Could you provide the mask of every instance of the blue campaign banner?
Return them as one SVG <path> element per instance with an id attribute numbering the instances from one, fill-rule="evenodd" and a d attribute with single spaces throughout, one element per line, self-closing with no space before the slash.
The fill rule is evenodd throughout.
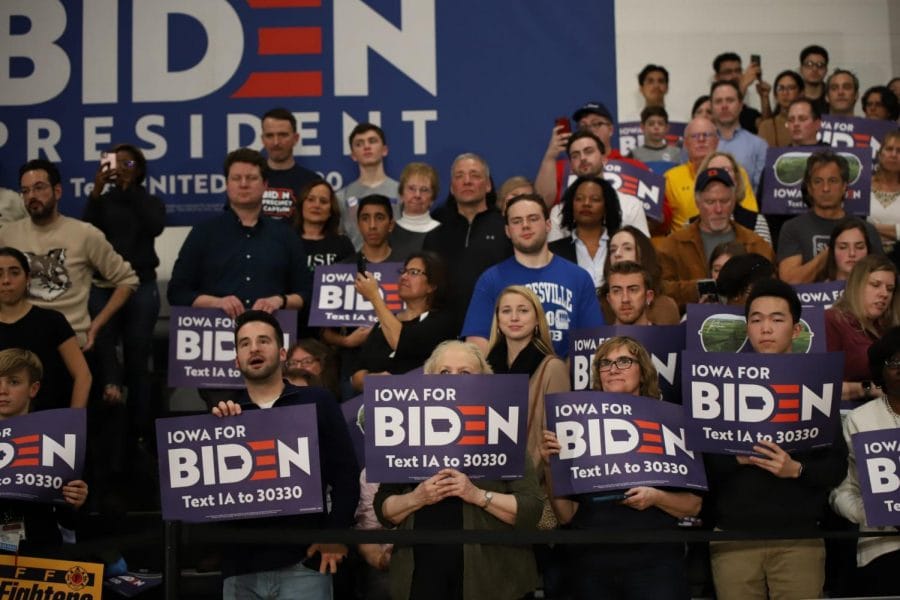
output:
<path id="1" fill-rule="evenodd" d="M 881 147 L 881 142 L 886 134 L 897 129 L 897 123 L 885 120 L 835 115 L 822 115 L 822 122 L 819 132 L 819 137 L 822 142 L 839 149 L 852 148 L 868 151 L 870 157 L 874 161 Z"/>
<path id="2" fill-rule="evenodd" d="M 779 214 L 794 215 L 807 213 L 809 208 L 803 199 L 801 187 L 808 158 L 812 153 L 822 151 L 822 146 L 799 146 L 795 147 L 768 148 L 762 181 L 761 198 L 761 211 L 766 214 Z M 872 159 L 867 148 L 841 148 L 836 152 L 848 160 L 850 177 L 844 204 L 845 209 L 849 214 L 863 216 L 869 215 L 872 169 Z"/>
<path id="3" fill-rule="evenodd" d="M 732 354 L 685 351 L 682 356 L 682 378 L 686 429 L 691 448 L 703 452 L 723 454 L 752 454 L 753 445 L 762 438 L 773 441 L 787 451 L 806 450 L 830 445 L 838 429 L 844 357 L 842 353 L 808 354 Z"/>
<path id="4" fill-rule="evenodd" d="M 0 498 L 48 503 L 65 504 L 61 488 L 70 481 L 80 479 L 84 467 L 86 440 L 86 409 L 53 409 L 6 419 L 0 425 Z"/>
<path id="5" fill-rule="evenodd" d="M 683 414 L 679 406 L 664 401 L 632 395 L 597 392 L 571 392 L 546 395 L 547 428 L 555 432 L 562 448 L 559 455 L 550 459 L 554 495 L 559 496 L 610 490 L 622 490 L 637 486 L 662 486 L 706 490 L 707 484 L 702 458 L 686 443 Z"/>
<path id="6" fill-rule="evenodd" d="M 612 160 L 607 162 L 603 174 L 604 178 L 612 183 L 617 192 L 626 194 L 636 197 L 642 203 L 646 216 L 662 222 L 662 206 L 665 189 L 665 180 L 663 176 L 651 170 L 642 169 L 623 161 Z"/>
<path id="7" fill-rule="evenodd" d="M 809 284 L 799 284 L 791 286 L 796 290 L 804 311 L 817 307 L 825 310 L 831 307 L 843 294 L 846 285 L 846 281 L 829 281 Z"/>
<path id="8" fill-rule="evenodd" d="M 735 352 L 746 353 L 754 352 L 748 340 L 743 306 L 710 303 L 706 304 L 688 304 L 686 308 L 686 331 L 685 346 L 687 350 L 711 352 Z M 802 329 L 792 344 L 792 353 L 806 353 L 827 352 L 824 313 L 824 307 L 821 305 L 803 306 L 800 324 Z"/>
<path id="9" fill-rule="evenodd" d="M 373 305 L 356 292 L 355 285 L 358 267 L 354 264 L 317 265 L 313 279 L 313 299 L 310 311 L 309 325 L 317 327 L 349 327 L 372 326 L 378 322 Z M 402 263 L 370 263 L 366 269 L 378 280 L 382 295 L 389 310 L 396 313 L 403 308 L 403 303 L 398 294 L 399 270 L 403 267 Z"/>
<path id="10" fill-rule="evenodd" d="M 118 2 L 111 0 L 0 2 L 0 58 L 7 67 L 0 76 L 0 185 L 18 189 L 17 168 L 30 158 L 43 157 L 62 164 L 64 190 L 61 209 L 69 215 L 80 215 L 97 171 L 101 151 L 119 142 L 135 142 L 148 158 L 148 189 L 166 200 L 169 225 L 192 225 L 220 212 L 226 188 L 221 164 L 227 152 L 242 146 L 260 147 L 260 116 L 273 107 L 286 107 L 297 117 L 300 140 L 294 151 L 299 162 L 341 187 L 358 177 L 358 167 L 349 157 L 348 135 L 357 122 L 369 121 L 383 126 L 390 150 L 385 168 L 395 179 L 405 164 L 416 159 L 436 166 L 443 180 L 455 155 L 472 150 L 488 159 L 496 186 L 511 175 L 533 175 L 557 115 L 570 113 L 589 100 L 601 101 L 616 115 L 614 1 L 606 0 L 578 4 L 547 2 L 509 4 L 474 0 L 231 0 Z M 525 81 L 542 82 L 519 94 Z"/>
<path id="11" fill-rule="evenodd" d="M 234 388 L 243 386 L 243 379 L 236 365 L 234 320 L 219 309 L 212 309 L 172 306 L 169 321 L 169 352 L 168 385 L 172 387 L 203 388 Z M 297 325 L 297 310 L 279 310 L 274 313 L 282 328 L 284 336 L 284 347 L 288 348 L 296 337 Z"/>
<path id="12" fill-rule="evenodd" d="M 652 361 L 658 372 L 660 388 L 664 399 L 674 403 L 680 403 L 681 395 L 679 357 L 685 346 L 685 328 L 683 324 L 646 326 L 628 325 L 610 325 L 594 328 L 574 330 L 570 340 L 569 352 L 572 389 L 577 391 L 594 389 L 592 361 L 597 348 L 608 338 L 618 336 L 628 336 L 637 340 L 650 352 Z"/>
<path id="13" fill-rule="evenodd" d="M 884 429 L 856 433 L 851 436 L 856 462 L 860 492 L 862 497 L 866 518 L 866 524 L 873 527 L 880 526 L 900 526 L 900 477 L 897 472 L 900 465 L 900 428 L 893 427 Z"/>
<path id="14" fill-rule="evenodd" d="M 641 130 L 641 125 L 640 121 L 627 121 L 618 124 L 617 132 L 619 140 L 619 149 L 622 154 L 627 156 L 635 148 L 642 146 L 644 143 L 644 136 Z M 683 147 L 683 136 L 687 123 L 669 121 L 669 131 L 666 137 L 667 144 L 679 147 Z M 675 163 L 680 161 L 676 158 Z"/>
<path id="15" fill-rule="evenodd" d="M 157 419 L 156 425 L 160 478 L 161 504 L 163 519 L 202 522 L 242 519 L 323 512 L 319 447 L 315 404 L 247 411 L 235 417 L 220 418 L 210 415 Z"/>
<path id="16" fill-rule="evenodd" d="M 528 407 L 528 378 L 524 375 L 408 375 L 369 377 L 365 386 L 365 459 L 367 481 L 383 483 L 415 482 L 427 479 L 444 468 L 455 468 L 474 479 L 500 480 L 522 478 L 527 440 L 525 436 Z"/>

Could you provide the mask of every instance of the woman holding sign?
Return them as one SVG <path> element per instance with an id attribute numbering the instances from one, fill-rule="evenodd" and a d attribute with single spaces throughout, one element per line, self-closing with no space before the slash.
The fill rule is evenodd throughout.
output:
<path id="1" fill-rule="evenodd" d="M 900 324 L 900 294 L 896 294 L 897 268 L 889 259 L 880 254 L 871 254 L 856 263 L 851 272 L 843 295 L 831 308 L 825 311 L 826 339 L 828 352 L 843 351 L 845 356 L 844 378 L 842 392 L 842 400 L 867 400 L 877 396 L 873 386 L 866 353 L 870 345 L 889 328 Z"/>
<path id="2" fill-rule="evenodd" d="M 865 513 L 854 448 L 851 439 L 855 433 L 884 429 L 900 429 L 900 327 L 894 327 L 868 348 L 868 360 L 874 383 L 882 388 L 883 394 L 881 398 L 866 403 L 849 413 L 844 421 L 843 432 L 849 451 L 847 476 L 841 484 L 831 492 L 830 502 L 835 511 L 860 527 L 860 531 L 896 531 L 894 527 L 870 527 Z M 892 596 L 900 591 L 896 576 L 900 568 L 900 536 L 859 538 L 857 548 L 857 589 L 852 593 L 877 596 Z"/>
<path id="3" fill-rule="evenodd" d="M 535 527 L 541 514 L 542 504 L 537 476 L 531 461 L 525 460 L 525 477 L 517 480 L 497 481 L 478 480 L 477 486 L 463 472 L 446 467 L 430 478 L 414 486 L 406 484 L 382 484 L 375 496 L 374 507 L 379 520 L 387 527 L 429 530 L 506 530 Z M 410 547 L 395 546 L 390 569 L 392 596 L 395 600 L 417 599 L 440 600 L 511 600 L 521 598 L 537 587 L 536 565 L 530 546 L 506 546 L 482 544 L 450 545 L 427 544 Z M 490 374 L 491 368 L 475 345 L 457 341 L 446 341 L 439 345 L 425 364 L 424 374 Z"/>
<path id="4" fill-rule="evenodd" d="M 391 312 L 382 296 L 377 280 L 370 273 L 358 274 L 356 280 L 356 290 L 374 306 L 378 322 L 362 345 L 359 364 L 361 368 L 352 375 L 351 382 L 356 391 L 362 392 L 365 377 L 370 374 L 402 374 L 422 365 L 438 343 L 454 337 L 457 333 L 455 321 L 449 311 L 441 310 L 446 288 L 446 270 L 440 257 L 431 252 L 423 251 L 411 254 L 400 270 L 397 295 L 405 304 L 405 308 L 396 314 Z"/>
<path id="5" fill-rule="evenodd" d="M 634 597 L 683 599 L 690 597 L 684 562 L 684 543 L 656 544 L 625 544 L 580 546 L 571 553 L 569 567 L 572 571 L 569 579 L 575 599 L 603 597 Z M 586 494 L 570 497 L 555 497 L 552 502 L 559 521 L 577 529 L 620 531 L 675 529 L 682 518 L 695 516 L 700 512 L 701 498 L 690 492 L 639 486 L 616 493 Z M 598 349 L 593 360 L 594 390 L 660 398 L 657 372 L 646 349 L 631 337 L 620 336 L 607 339 Z M 545 430 L 541 454 L 546 458 L 560 452 L 561 447 L 555 433 Z"/>

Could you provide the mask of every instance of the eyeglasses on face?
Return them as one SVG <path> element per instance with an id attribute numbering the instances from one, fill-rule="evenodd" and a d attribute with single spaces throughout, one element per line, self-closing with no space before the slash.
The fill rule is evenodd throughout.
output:
<path id="1" fill-rule="evenodd" d="M 634 363 L 636 359 L 627 356 L 623 356 L 614 360 L 606 359 L 606 358 L 598 360 L 598 371 L 603 372 L 610 371 L 614 364 L 618 370 L 628 370 Z"/>
<path id="2" fill-rule="evenodd" d="M 426 271 L 422 269 L 414 268 L 402 268 L 397 270 L 400 276 L 407 275 L 415 277 L 418 276 L 422 276 L 427 275 Z"/>
<path id="3" fill-rule="evenodd" d="M 290 368 L 299 367 L 304 368 L 309 366 L 319 361 L 316 357 L 309 356 L 302 359 L 296 360 L 294 359 L 285 361 L 285 365 Z"/>

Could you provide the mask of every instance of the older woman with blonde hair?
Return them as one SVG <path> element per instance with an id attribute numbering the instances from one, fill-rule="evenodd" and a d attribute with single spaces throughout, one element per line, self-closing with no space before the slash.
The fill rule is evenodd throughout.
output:
<path id="1" fill-rule="evenodd" d="M 430 165 L 420 162 L 413 162 L 406 165 L 400 175 L 398 194 L 402 215 L 396 222 L 390 237 L 390 246 L 398 256 L 407 256 L 422 250 L 426 234 L 441 224 L 430 216 L 430 208 L 439 191 L 439 180 L 437 171 Z"/>
<path id="2" fill-rule="evenodd" d="M 377 517 L 385 527 L 430 530 L 503 530 L 535 528 L 541 515 L 542 503 L 536 470 L 532 461 L 526 459 L 524 478 L 515 480 L 491 481 L 480 479 L 475 484 L 465 473 L 453 468 L 443 468 L 431 477 L 417 484 L 381 484 L 375 497 L 374 504 Z M 395 547 L 391 560 L 390 572 L 392 597 L 396 600 L 416 599 L 457 600 L 480 599 L 514 600 L 533 592 L 538 582 L 535 560 L 530 546 L 506 546 L 486 544 L 449 545 L 426 544 L 424 545 Z M 470 375 L 491 373 L 491 368 L 478 348 L 473 344 L 452 340 L 439 344 L 424 365 L 425 375 L 441 374 Z"/>
<path id="3" fill-rule="evenodd" d="M 601 597 L 627 597 L 682 600 L 690 597 L 684 562 L 684 543 L 585 545 L 571 553 L 567 567 L 571 569 L 572 597 L 577 600 Z M 553 498 L 553 505 L 560 522 L 570 524 L 573 529 L 621 531 L 676 529 L 681 518 L 698 515 L 702 498 L 690 492 L 676 489 L 670 490 L 645 486 L 635 486 L 626 490 Z M 607 339 L 601 344 L 594 356 L 592 368 L 594 390 L 660 399 L 658 376 L 649 353 L 638 341 L 625 335 Z M 561 447 L 555 433 L 545 430 L 541 454 L 546 457 L 559 453 Z"/>
<path id="4" fill-rule="evenodd" d="M 825 311 L 826 340 L 828 352 L 843 351 L 845 360 L 842 400 L 867 400 L 878 395 L 873 386 L 866 353 L 873 342 L 881 337 L 886 330 L 900 324 L 900 295 L 895 292 L 897 281 L 897 268 L 888 258 L 879 254 L 871 254 L 858 261 L 850 272 L 843 295 L 832 307 Z"/>

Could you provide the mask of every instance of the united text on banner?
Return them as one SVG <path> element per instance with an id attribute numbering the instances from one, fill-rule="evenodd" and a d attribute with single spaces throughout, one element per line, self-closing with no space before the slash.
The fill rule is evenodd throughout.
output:
<path id="1" fill-rule="evenodd" d="M 313 298 L 310 314 L 309 325 L 316 327 L 368 327 L 377 323 L 377 318 L 372 304 L 356 291 L 354 283 L 357 275 L 357 267 L 352 264 L 335 264 L 326 266 L 317 266 L 314 273 Z M 378 280 L 381 293 L 389 310 L 396 313 L 403 308 L 403 303 L 398 294 L 399 271 L 402 263 L 370 263 L 366 269 Z"/>
<path id="2" fill-rule="evenodd" d="M 300 405 L 245 412 L 235 417 L 219 418 L 209 415 L 160 419 L 156 421 L 163 519 L 167 520 L 200 521 L 230 520 L 320 512 L 323 508 L 316 409 L 314 405 Z"/>
<path id="3" fill-rule="evenodd" d="M 873 527 L 880 526 L 900 526 L 900 428 L 892 428 L 854 433 L 851 438 L 854 451 L 859 482 L 866 518 L 866 524 Z"/>
<path id="4" fill-rule="evenodd" d="M 415 375 L 369 377 L 365 386 L 365 446 L 367 479 L 371 482 L 390 483 L 416 482 L 426 479 L 444 468 L 455 468 L 474 479 L 515 479 L 523 477 L 526 446 L 526 426 L 528 403 L 528 378 L 524 375 Z"/>
<path id="5" fill-rule="evenodd" d="M 752 454 L 754 444 L 763 439 L 775 442 L 785 451 L 807 450 L 830 445 L 837 431 L 843 372 L 843 353 L 807 354 L 709 353 L 686 350 L 682 356 L 682 379 L 686 430 L 691 448 L 699 451 L 723 454 Z"/>
<path id="6" fill-rule="evenodd" d="M 236 365 L 234 320 L 219 309 L 213 309 L 172 306 L 169 322 L 169 352 L 168 385 L 172 387 L 205 388 L 234 388 L 242 386 L 243 382 Z M 297 332 L 297 312 L 292 310 L 278 310 L 274 314 L 284 333 L 284 348 L 289 347 Z"/>
<path id="7" fill-rule="evenodd" d="M 86 409 L 53 409 L 3 420 L 0 424 L 0 497 L 27 501 L 65 503 L 61 487 L 73 479 L 81 479 L 85 457 L 86 431 Z"/>
<path id="8" fill-rule="evenodd" d="M 548 429 L 555 432 L 561 447 L 559 455 L 550 459 L 554 494 L 558 496 L 609 490 L 622 490 L 637 486 L 663 486 L 707 490 L 703 459 L 686 444 L 681 408 L 676 404 L 633 395 L 601 392 L 569 392 L 545 397 Z"/>

